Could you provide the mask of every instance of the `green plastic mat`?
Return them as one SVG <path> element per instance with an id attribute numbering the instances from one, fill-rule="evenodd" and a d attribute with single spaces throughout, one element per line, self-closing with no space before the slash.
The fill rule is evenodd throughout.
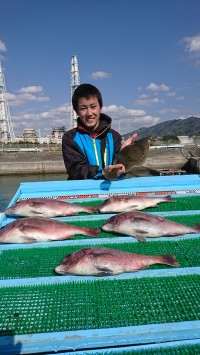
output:
<path id="1" fill-rule="evenodd" d="M 56 265 L 60 263 L 66 255 L 71 253 L 78 249 L 90 246 L 89 244 L 65 246 L 50 246 L 46 248 L 40 248 L 38 243 L 38 248 L 16 249 L 5 250 L 0 253 L 0 279 L 26 278 L 41 277 L 48 277 L 57 275 L 54 271 Z M 140 243 L 114 243 L 106 244 L 102 242 L 99 246 L 110 248 L 114 248 L 119 250 L 148 255 L 152 255 L 171 254 L 176 256 L 176 260 L 179 262 L 181 267 L 191 267 L 200 266 L 200 238 L 196 239 L 189 239 L 182 241 L 164 241 Z M 149 269 L 156 269 L 171 268 L 170 266 L 157 264 L 149 267 Z"/>
<path id="2" fill-rule="evenodd" d="M 136 349 L 127 350 L 123 349 L 119 350 L 117 347 L 117 351 L 112 350 L 114 351 L 109 350 L 108 352 L 102 351 L 103 352 L 97 351 L 99 352 L 92 351 L 92 355 L 106 355 L 104 354 L 110 355 L 114 355 L 118 354 L 123 355 L 133 355 L 131 354 L 138 355 L 196 355 L 200 354 L 200 344 L 186 344 L 188 345 L 170 346 L 170 347 L 166 345 L 166 347 L 158 347 L 154 348 L 154 347 L 147 349 L 136 350 Z M 91 355 L 91 353 L 91 352 L 84 351 L 84 355 Z M 79 353 L 74 353 L 77 354 Z"/>
<path id="3" fill-rule="evenodd" d="M 11 328 L 14 334 L 23 334 L 53 332 L 120 327 L 176 322 L 191 321 L 198 320 L 200 316 L 200 308 L 199 291 L 200 275 L 181 276 L 161 278 L 128 279 L 122 280 L 102 280 L 75 282 L 60 284 L 8 287 L 0 288 L 0 323 L 1 335 L 8 335 Z"/>
<path id="4" fill-rule="evenodd" d="M 200 208 L 200 196 L 196 195 L 198 196 L 192 196 L 176 197 L 172 197 L 175 202 L 172 203 L 168 203 L 164 202 L 160 203 L 155 207 L 147 208 L 142 211 L 149 212 L 157 212 L 172 211 L 176 211 L 199 210 Z M 77 202 L 75 203 L 80 204 L 86 206 L 100 206 L 103 202 L 105 200 L 96 200 L 94 199 L 93 201 L 89 201 L 85 200 L 82 202 Z"/>

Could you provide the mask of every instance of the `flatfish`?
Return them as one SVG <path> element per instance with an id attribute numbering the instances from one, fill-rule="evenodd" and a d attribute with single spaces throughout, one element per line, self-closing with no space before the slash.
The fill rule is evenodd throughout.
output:
<path id="1" fill-rule="evenodd" d="M 149 150 L 150 143 L 150 139 L 151 138 L 147 137 L 146 138 L 142 138 L 138 140 L 133 140 L 132 143 L 122 148 L 117 158 L 114 160 L 113 165 L 118 164 L 123 164 L 125 167 L 125 172 L 127 173 L 129 172 L 135 167 L 141 166 L 145 161 L 147 157 Z M 116 180 L 117 178 L 117 173 L 119 169 L 115 168 L 117 169 L 113 169 L 108 173 L 106 174 L 106 178 L 110 180 Z"/>

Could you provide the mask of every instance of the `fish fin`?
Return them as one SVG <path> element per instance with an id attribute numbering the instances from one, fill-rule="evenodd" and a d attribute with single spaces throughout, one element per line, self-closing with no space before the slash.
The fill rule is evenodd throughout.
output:
<path id="1" fill-rule="evenodd" d="M 95 238 L 99 237 L 100 233 L 100 229 L 98 228 L 87 228 L 86 232 L 88 236 L 94 237 Z"/>
<path id="2" fill-rule="evenodd" d="M 97 252 L 96 250 L 96 253 L 91 253 L 93 259 L 97 258 L 98 259 L 100 257 L 106 256 L 110 256 L 110 252 L 109 251 L 105 251 L 101 250 L 103 251 L 99 251 Z"/>
<path id="3" fill-rule="evenodd" d="M 30 244 L 33 243 L 37 242 L 37 239 L 33 238 L 34 237 L 28 238 L 30 237 L 23 237 L 23 242 L 22 243 Z"/>
<path id="4" fill-rule="evenodd" d="M 162 255 L 163 263 L 173 267 L 179 267 L 180 265 L 180 264 L 176 262 L 176 256 L 172 255 L 168 255 L 168 254 L 166 255 Z"/>
<path id="5" fill-rule="evenodd" d="M 113 271 L 111 269 L 104 267 L 96 267 L 97 271 L 98 269 L 99 271 L 97 275 L 98 276 L 108 276 L 113 275 Z"/>
<path id="6" fill-rule="evenodd" d="M 194 226 L 197 232 L 200 232 L 200 224 L 197 224 Z"/>
<path id="7" fill-rule="evenodd" d="M 34 216 L 41 216 L 41 218 L 44 214 L 45 213 L 33 210 L 34 214 Z"/>
<path id="8" fill-rule="evenodd" d="M 31 206 L 34 206 L 32 207 L 37 206 L 35 207 L 39 206 L 43 206 L 44 204 L 44 203 L 40 201 L 41 202 L 36 201 L 33 201 L 29 202 Z"/>
<path id="9" fill-rule="evenodd" d="M 23 225 L 23 224 L 19 226 L 19 228 L 23 233 L 27 234 L 31 232 L 36 231 L 39 233 L 39 224 L 36 226 L 29 224 L 31 225 Z"/>
<path id="10" fill-rule="evenodd" d="M 86 206 L 85 208 L 85 212 L 92 213 L 99 212 L 99 206 Z"/>
<path id="11" fill-rule="evenodd" d="M 135 234 L 134 236 L 138 241 L 142 242 L 146 242 L 146 238 L 145 237 L 141 235 L 137 235 L 137 237 Z M 138 232 L 141 233 L 141 231 Z"/>
<path id="12" fill-rule="evenodd" d="M 56 241 L 70 239 L 74 237 L 75 236 L 68 234 L 70 235 L 65 235 L 61 236 L 58 238 L 59 237 L 55 237 L 53 238 L 52 236 L 51 241 Z"/>
<path id="13" fill-rule="evenodd" d="M 150 220 L 149 219 L 148 215 L 146 214 L 145 213 L 145 212 L 139 212 L 142 214 L 143 213 L 143 216 L 137 217 L 133 217 L 129 219 L 135 223 L 136 222 L 142 222 Z"/>
<path id="14" fill-rule="evenodd" d="M 130 206 L 126 206 L 128 207 L 124 209 L 124 212 L 128 212 L 133 210 L 137 210 L 139 205 L 137 204 L 131 204 Z"/>
<path id="15" fill-rule="evenodd" d="M 177 202 L 170 196 L 172 195 L 167 195 L 165 198 L 165 202 Z"/>

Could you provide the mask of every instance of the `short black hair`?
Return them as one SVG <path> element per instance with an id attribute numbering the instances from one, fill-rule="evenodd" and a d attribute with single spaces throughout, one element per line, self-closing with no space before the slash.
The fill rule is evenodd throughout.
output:
<path id="1" fill-rule="evenodd" d="M 94 86 L 90 84 L 80 84 L 75 90 L 72 97 L 72 102 L 73 108 L 77 114 L 78 106 L 78 100 L 83 97 L 89 98 L 91 96 L 96 96 L 98 100 L 101 109 L 103 105 L 103 103 L 102 96 L 100 91 Z"/>

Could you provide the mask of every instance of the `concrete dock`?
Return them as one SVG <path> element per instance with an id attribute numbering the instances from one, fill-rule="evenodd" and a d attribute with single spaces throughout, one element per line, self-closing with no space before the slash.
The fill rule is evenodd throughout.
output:
<path id="1" fill-rule="evenodd" d="M 61 150 L 59 151 L 32 151 L 28 152 L 20 151 L 16 152 L 2 151 L 0 153 L 0 175 L 21 174 L 61 173 L 66 172 L 64 164 Z M 189 148 L 179 149 L 168 149 L 164 148 L 154 149 L 150 149 L 146 160 L 142 166 L 143 172 L 145 169 L 184 169 L 185 164 L 188 169 L 193 169 L 195 173 L 199 173 L 200 148 L 194 147 Z M 190 158 L 194 158 L 192 166 L 190 163 Z"/>

